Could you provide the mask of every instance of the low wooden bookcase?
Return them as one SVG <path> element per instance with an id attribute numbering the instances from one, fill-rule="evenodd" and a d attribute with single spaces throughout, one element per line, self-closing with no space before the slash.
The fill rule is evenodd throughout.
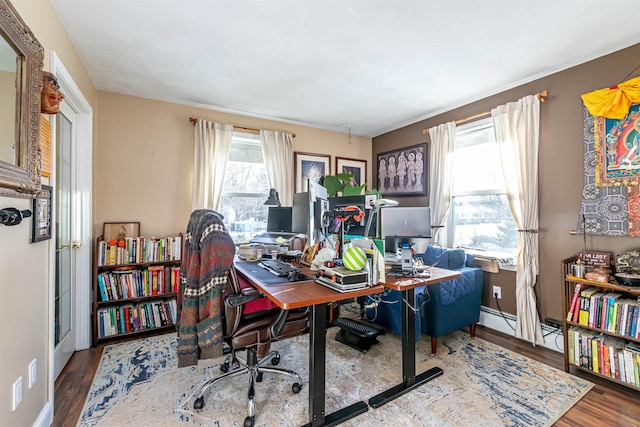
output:
<path id="1" fill-rule="evenodd" d="M 579 257 L 575 256 L 562 260 L 563 310 L 564 362 L 565 371 L 569 372 L 571 367 L 584 371 L 640 392 L 639 364 L 640 360 L 640 288 L 621 286 L 615 283 L 604 283 L 591 281 L 572 276 L 571 267 Z"/>
<path id="2" fill-rule="evenodd" d="M 180 272 L 180 259 L 183 241 L 181 233 L 177 236 L 158 239 L 139 237 L 128 238 L 119 245 L 106 243 L 101 235 L 97 240 L 93 282 L 93 309 L 92 313 L 93 345 L 107 341 L 122 340 L 167 331 L 175 327 L 177 310 L 176 299 L 179 290 Z"/>

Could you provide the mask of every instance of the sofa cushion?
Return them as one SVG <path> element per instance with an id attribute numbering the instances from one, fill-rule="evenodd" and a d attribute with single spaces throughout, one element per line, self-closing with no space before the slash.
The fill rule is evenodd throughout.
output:
<path id="1" fill-rule="evenodd" d="M 448 269 L 452 270 L 456 270 L 466 266 L 466 254 L 464 250 L 459 248 L 457 249 L 450 249 L 445 253 L 448 257 Z"/>

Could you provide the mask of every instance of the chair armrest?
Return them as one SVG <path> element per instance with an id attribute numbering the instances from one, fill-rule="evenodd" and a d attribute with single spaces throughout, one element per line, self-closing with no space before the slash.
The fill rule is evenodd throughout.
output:
<path id="1" fill-rule="evenodd" d="M 231 308 L 235 308 L 245 304 L 250 301 L 252 301 L 263 297 L 263 295 L 256 291 L 256 293 L 252 292 L 247 295 L 242 294 L 240 295 L 235 295 L 229 296 L 225 298 L 225 304 Z"/>

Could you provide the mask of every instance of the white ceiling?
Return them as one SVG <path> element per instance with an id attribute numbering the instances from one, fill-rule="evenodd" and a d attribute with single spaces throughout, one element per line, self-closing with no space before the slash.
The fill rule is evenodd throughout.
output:
<path id="1" fill-rule="evenodd" d="M 393 0 L 254 0 L 51 0 L 97 88 L 102 90 L 316 127 L 346 133 L 350 122 L 352 134 L 372 137 L 640 42 L 637 0 L 494 0 L 490 1 L 434 0 L 415 1 Z M 620 70 L 621 79 L 632 70 Z"/>

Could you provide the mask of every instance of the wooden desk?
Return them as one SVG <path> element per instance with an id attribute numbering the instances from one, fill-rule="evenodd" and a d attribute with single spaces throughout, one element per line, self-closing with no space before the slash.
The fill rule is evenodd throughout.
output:
<path id="1" fill-rule="evenodd" d="M 416 376 L 416 365 L 415 348 L 416 342 L 415 313 L 411 307 L 415 307 L 415 294 L 414 289 L 421 286 L 433 284 L 460 277 L 462 273 L 435 267 L 431 267 L 431 277 L 425 278 L 417 278 L 403 277 L 395 278 L 391 275 L 387 274 L 385 283 L 380 283 L 385 287 L 402 292 L 403 303 L 402 310 L 402 377 L 403 381 L 399 384 L 369 399 L 369 405 L 374 408 L 381 406 L 417 387 L 443 374 L 443 370 L 438 367 L 434 367 Z"/>
<path id="2" fill-rule="evenodd" d="M 326 333 L 328 304 L 334 302 L 382 292 L 385 288 L 380 285 L 374 287 L 343 293 L 338 292 L 313 281 L 289 282 L 284 277 L 282 284 L 265 286 L 262 281 L 239 263 L 236 263 L 236 270 L 253 284 L 263 294 L 282 309 L 290 309 L 310 307 L 309 394 L 309 423 L 305 426 L 330 426 L 338 424 L 367 411 L 369 406 L 363 401 L 359 401 L 349 406 L 325 416 L 325 397 Z M 314 272 L 304 268 L 300 271 L 309 276 L 315 276 Z"/>

